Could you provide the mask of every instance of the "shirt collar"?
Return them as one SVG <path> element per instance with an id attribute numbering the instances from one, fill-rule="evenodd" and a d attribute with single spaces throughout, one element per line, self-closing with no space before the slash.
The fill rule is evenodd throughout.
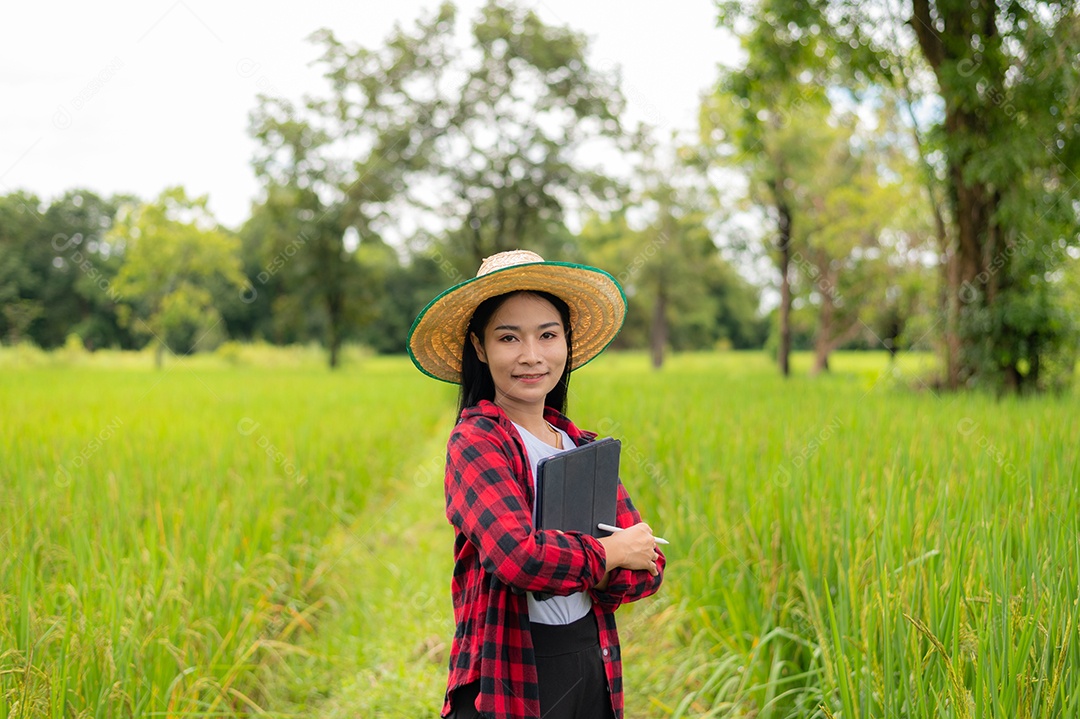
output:
<path id="1" fill-rule="evenodd" d="M 596 440 L 596 433 L 579 429 L 570 419 L 552 407 L 544 407 L 544 418 L 553 425 L 565 431 L 575 445 L 579 445 Z M 459 419 L 476 416 L 483 416 L 495 420 L 509 431 L 513 426 L 506 414 L 500 407 L 490 400 L 481 400 L 477 405 L 464 409 Z"/>

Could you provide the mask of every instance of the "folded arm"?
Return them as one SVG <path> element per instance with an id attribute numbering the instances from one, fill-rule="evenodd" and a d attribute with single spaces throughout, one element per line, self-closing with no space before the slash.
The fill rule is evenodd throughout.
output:
<path id="1" fill-rule="evenodd" d="M 603 545 L 596 538 L 582 533 L 535 529 L 522 483 L 515 475 L 505 449 L 478 430 L 463 423 L 451 434 L 445 480 L 447 518 L 477 549 L 484 569 L 505 584 L 526 591 L 549 592 L 564 595 L 587 590 L 597 584 L 605 575 L 606 561 Z"/>
<path id="2" fill-rule="evenodd" d="M 666 559 L 663 553 L 657 548 L 658 557 L 656 561 L 657 573 L 654 577 L 648 570 L 632 570 L 622 567 L 612 568 L 590 592 L 594 601 L 606 607 L 611 608 L 649 596 L 657 591 L 662 583 Z M 642 521 L 639 513 L 634 506 L 621 481 L 618 485 L 618 495 L 616 525 L 621 528 L 629 528 Z"/>

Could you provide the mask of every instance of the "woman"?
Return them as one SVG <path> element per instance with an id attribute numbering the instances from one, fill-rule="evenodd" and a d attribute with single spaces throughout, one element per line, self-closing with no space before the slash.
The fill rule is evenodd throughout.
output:
<path id="1" fill-rule="evenodd" d="M 445 483 L 447 516 L 456 531 L 452 588 L 456 627 L 450 656 L 448 685 L 441 716 L 454 718 L 491 717 L 498 719 L 623 718 L 621 655 L 614 614 L 619 605 L 653 594 L 661 584 L 665 559 L 620 482 L 616 523 L 625 530 L 600 539 L 578 532 L 534 529 L 535 468 L 540 459 L 596 439 L 596 434 L 578 429 L 565 415 L 570 372 L 596 357 L 618 333 L 626 313 L 625 297 L 615 279 L 601 270 L 567 263 L 547 262 L 532 252 L 514 251 L 487 257 L 476 277 L 443 292 L 419 315 L 409 334 L 409 352 L 418 369 L 433 377 L 461 385 L 459 420 L 449 439 Z"/>

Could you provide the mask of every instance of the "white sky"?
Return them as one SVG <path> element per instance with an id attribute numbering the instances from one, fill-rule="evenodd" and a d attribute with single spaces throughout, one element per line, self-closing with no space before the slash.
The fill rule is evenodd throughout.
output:
<path id="1" fill-rule="evenodd" d="M 259 92 L 297 99 L 304 93 L 323 94 L 321 77 L 309 64 L 318 52 L 305 38 L 320 27 L 331 27 L 342 41 L 379 46 L 396 21 L 410 27 L 421 11 L 434 9 L 438 3 L 401 0 L 394 2 L 208 2 L 204 0 L 102 0 L 98 2 L 5 3 L 0 22 L 0 194 L 19 189 L 35 192 L 46 202 L 70 188 L 85 187 L 102 194 L 127 191 L 149 199 L 171 184 L 183 184 L 191 195 L 209 194 L 211 210 L 222 223 L 235 228 L 245 219 L 258 188 L 250 163 L 255 146 L 246 133 L 248 115 Z M 622 66 L 629 121 L 644 120 L 663 131 L 694 128 L 699 93 L 715 81 L 717 62 L 732 63 L 737 53 L 735 41 L 715 27 L 715 6 L 708 0 L 661 3 L 640 1 L 520 0 L 550 24 L 567 25 L 590 36 L 594 67 Z M 472 20 L 482 1 L 459 1 L 460 19 Z"/>

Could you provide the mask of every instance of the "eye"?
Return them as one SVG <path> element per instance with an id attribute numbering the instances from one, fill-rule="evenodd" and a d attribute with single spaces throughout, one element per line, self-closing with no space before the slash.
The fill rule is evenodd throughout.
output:
<path id="1" fill-rule="evenodd" d="M 556 332 L 552 331 L 547 331 L 541 335 L 541 338 L 545 338 L 552 339 L 557 337 L 558 336 Z"/>
<path id="2" fill-rule="evenodd" d="M 517 338 L 513 335 L 504 335 L 500 337 L 499 336 L 498 341 L 503 342 L 515 341 Z"/>

